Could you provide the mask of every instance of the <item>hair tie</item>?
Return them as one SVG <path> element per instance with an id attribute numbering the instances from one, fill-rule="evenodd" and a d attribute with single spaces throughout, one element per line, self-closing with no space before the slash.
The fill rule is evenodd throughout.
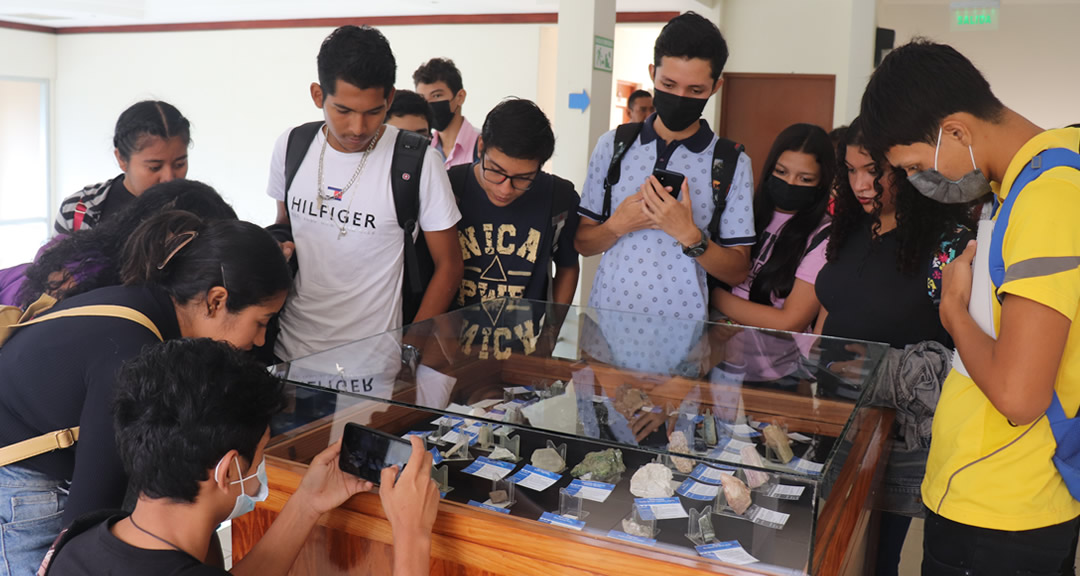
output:
<path id="1" fill-rule="evenodd" d="M 167 242 L 174 242 L 178 239 L 181 239 L 179 243 L 171 250 L 163 261 L 157 267 L 158 270 L 163 270 L 176 254 L 196 238 L 199 235 L 197 231 L 191 230 L 193 231 L 186 231 L 178 234 L 169 239 Z"/>

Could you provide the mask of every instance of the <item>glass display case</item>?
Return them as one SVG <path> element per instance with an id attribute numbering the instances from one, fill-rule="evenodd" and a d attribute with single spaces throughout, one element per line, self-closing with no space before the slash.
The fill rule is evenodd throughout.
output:
<path id="1" fill-rule="evenodd" d="M 439 517 L 457 514 L 502 526 L 506 534 L 543 534 L 557 542 L 562 535 L 579 551 L 549 549 L 554 561 L 583 573 L 613 573 L 592 566 L 567 563 L 565 557 L 595 549 L 644 567 L 639 561 L 667 563 L 689 573 L 802 573 L 834 573 L 834 566 L 855 566 L 851 555 L 860 521 L 864 525 L 873 475 L 882 467 L 891 414 L 865 405 L 864 394 L 873 382 L 886 345 L 748 328 L 717 322 L 702 322 L 501 298 L 272 368 L 288 381 L 289 408 L 274 420 L 267 464 L 302 467 L 354 422 L 400 436 L 421 435 L 435 458 L 432 473 L 444 495 Z M 514 554 L 523 544 L 492 536 L 490 546 L 502 554 Z M 454 538 L 466 525 L 451 518 L 435 535 Z M 523 573 L 467 563 L 478 573 Z"/>

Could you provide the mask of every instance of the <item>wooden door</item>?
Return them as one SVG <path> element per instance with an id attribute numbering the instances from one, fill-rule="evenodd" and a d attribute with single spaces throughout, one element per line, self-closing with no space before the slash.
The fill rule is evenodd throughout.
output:
<path id="1" fill-rule="evenodd" d="M 755 183 L 760 177 L 760 171 L 774 139 L 781 131 L 792 124 L 801 122 L 817 124 L 827 131 L 832 130 L 835 92 L 835 75 L 723 73 L 724 83 L 722 88 L 719 135 L 743 144 L 753 162 Z"/>

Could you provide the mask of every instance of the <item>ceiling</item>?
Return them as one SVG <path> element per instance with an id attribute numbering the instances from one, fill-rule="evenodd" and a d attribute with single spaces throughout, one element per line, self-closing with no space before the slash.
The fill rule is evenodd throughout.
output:
<path id="1" fill-rule="evenodd" d="M 285 20 L 294 19 L 459 14 L 550 13 L 558 11 L 559 0 L 182 0 L 0 0 L 0 20 L 52 28 L 164 24 L 253 20 Z M 715 5 L 718 0 L 616 0 L 617 10 L 631 12 L 702 10 Z"/>

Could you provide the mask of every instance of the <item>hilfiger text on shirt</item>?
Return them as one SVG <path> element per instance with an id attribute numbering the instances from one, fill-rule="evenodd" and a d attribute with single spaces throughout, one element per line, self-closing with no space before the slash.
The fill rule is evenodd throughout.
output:
<path id="1" fill-rule="evenodd" d="M 320 208 L 314 201 L 293 197 L 290 202 L 290 211 L 300 215 L 309 216 L 316 219 L 325 220 L 334 224 L 351 225 L 356 228 L 376 229 L 376 218 L 374 214 L 353 211 L 344 207 L 335 206 L 329 202 L 324 202 Z"/>

